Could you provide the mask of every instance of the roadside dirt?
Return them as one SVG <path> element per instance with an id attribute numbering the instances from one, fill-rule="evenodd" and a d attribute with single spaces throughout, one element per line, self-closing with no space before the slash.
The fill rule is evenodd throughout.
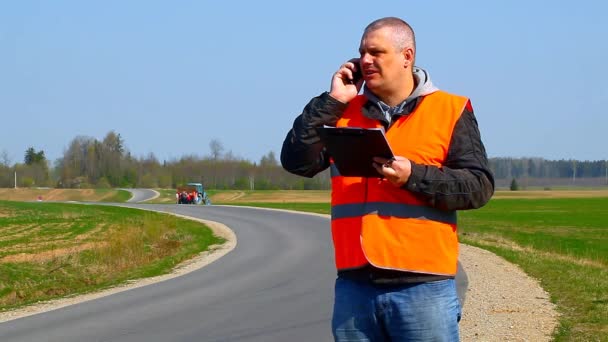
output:
<path id="1" fill-rule="evenodd" d="M 224 192 L 214 195 L 212 198 L 213 201 L 220 202 L 232 202 L 237 200 L 240 198 L 245 196 L 245 193 L 241 191 L 226 191 L 228 192 Z"/>
<path id="2" fill-rule="evenodd" d="M 232 191 L 223 191 L 212 196 L 211 198 L 214 203 L 242 203 L 246 202 L 250 203 L 261 202 L 272 202 L 276 203 L 289 202 L 305 202 L 326 203 L 330 201 L 330 191 L 318 190 L 292 191 L 288 190 L 282 191 L 278 190 L 276 191 L 258 191 L 254 192 Z"/>
<path id="3" fill-rule="evenodd" d="M 34 262 L 39 263 L 55 259 L 69 255 L 76 254 L 85 250 L 89 250 L 102 247 L 107 244 L 104 242 L 94 242 L 96 243 L 88 242 L 90 243 L 85 243 L 75 246 L 64 248 L 58 248 L 37 253 L 23 253 L 13 254 L 0 258 L 0 263 L 23 262 Z"/>
<path id="4" fill-rule="evenodd" d="M 15 189 L 11 188 L 0 188 L 0 200 L 21 201 L 72 201 L 70 200 L 79 201 L 83 200 L 90 201 L 98 201 L 109 195 L 109 193 L 101 194 L 97 194 L 94 189 L 39 189 L 19 188 Z"/>

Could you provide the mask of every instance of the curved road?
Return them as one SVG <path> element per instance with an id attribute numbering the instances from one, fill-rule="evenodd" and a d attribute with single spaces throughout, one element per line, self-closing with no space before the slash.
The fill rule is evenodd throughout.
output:
<path id="1" fill-rule="evenodd" d="M 132 195 L 132 197 L 126 202 L 132 203 L 136 203 L 148 201 L 158 197 L 160 194 L 156 190 L 150 189 L 143 189 L 139 188 L 137 189 L 120 189 L 122 190 L 129 191 Z"/>
<path id="2" fill-rule="evenodd" d="M 0 324 L 0 341 L 50 341 L 65 342 L 122 341 L 126 342 L 209 341 L 331 341 L 330 322 L 333 299 L 333 285 L 335 274 L 328 218 L 308 215 L 273 211 L 271 220 L 267 210 L 259 209 L 215 206 L 159 205 L 131 204 L 127 206 L 166 211 L 223 223 L 233 229 L 239 240 L 234 250 L 210 265 L 181 277 L 44 313 L 7 322 Z"/>

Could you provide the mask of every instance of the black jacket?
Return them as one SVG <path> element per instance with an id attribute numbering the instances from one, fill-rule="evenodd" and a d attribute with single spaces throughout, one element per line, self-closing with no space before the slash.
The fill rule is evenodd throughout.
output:
<path id="1" fill-rule="evenodd" d="M 417 196 L 430 206 L 444 210 L 460 210 L 478 208 L 487 203 L 494 193 L 494 177 L 489 167 L 485 149 L 481 140 L 476 119 L 470 106 L 466 107 L 455 126 L 445 164 L 440 168 L 433 166 L 412 163 L 412 175 L 403 187 Z M 306 177 L 312 177 L 329 166 L 329 157 L 315 128 L 324 125 L 334 126 L 348 105 L 335 100 L 328 93 L 324 93 L 309 102 L 301 115 L 296 118 L 292 128 L 288 133 L 282 146 L 281 159 L 282 166 L 289 172 Z M 376 104 L 369 101 L 362 107 L 363 115 L 383 122 L 386 129 L 390 129 L 389 124 Z M 400 115 L 407 115 L 412 112 L 422 96 L 411 101 Z"/>

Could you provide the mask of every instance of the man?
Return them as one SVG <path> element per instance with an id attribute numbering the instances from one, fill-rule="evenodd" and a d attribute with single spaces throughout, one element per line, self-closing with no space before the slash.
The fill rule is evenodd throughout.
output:
<path id="1" fill-rule="evenodd" d="M 312 99 L 295 121 L 284 142 L 281 157 L 282 167 L 295 174 L 310 177 L 331 166 L 332 184 L 332 214 L 331 225 L 338 276 L 336 282 L 332 330 L 336 341 L 455 341 L 459 339 L 458 324 L 461 310 L 455 287 L 458 252 L 456 210 L 479 208 L 489 200 L 494 190 L 494 183 L 471 104 L 467 98 L 446 93 L 432 85 L 428 72 L 414 65 L 416 49 L 414 33 L 411 27 L 399 18 L 389 17 L 374 21 L 365 28 L 359 47 L 360 58 L 345 62 L 333 76 L 330 91 Z M 324 125 L 343 127 L 383 127 L 395 155 L 395 159 L 373 158 L 379 178 L 342 177 L 328 155 L 316 129 Z"/>

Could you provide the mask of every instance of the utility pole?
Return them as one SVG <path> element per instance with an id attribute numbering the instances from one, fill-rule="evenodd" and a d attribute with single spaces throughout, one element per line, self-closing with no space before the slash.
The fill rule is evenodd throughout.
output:
<path id="1" fill-rule="evenodd" d="M 575 183 L 576 177 L 576 160 L 573 160 L 573 184 Z"/>
<path id="2" fill-rule="evenodd" d="M 14 175 L 14 188 L 17 189 L 17 173 L 15 170 Z"/>

